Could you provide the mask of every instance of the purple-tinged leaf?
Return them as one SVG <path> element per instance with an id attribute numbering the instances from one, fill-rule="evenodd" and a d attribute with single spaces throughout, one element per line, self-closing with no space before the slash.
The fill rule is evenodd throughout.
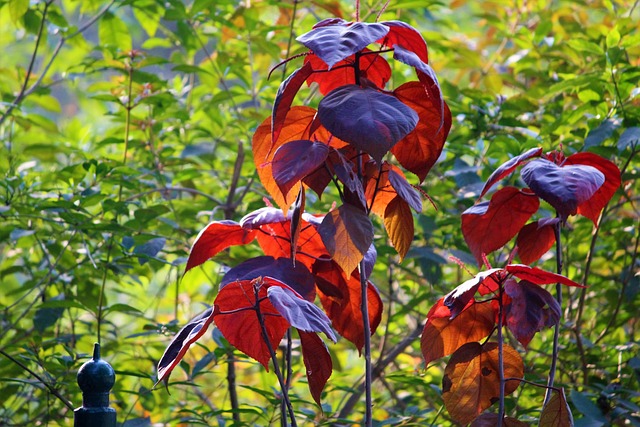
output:
<path id="1" fill-rule="evenodd" d="M 272 163 L 272 172 L 274 178 L 284 197 L 295 185 L 325 162 L 329 153 L 329 146 L 323 143 L 315 142 L 308 140 L 295 140 L 287 143 L 279 147 L 275 153 Z"/>
<path id="2" fill-rule="evenodd" d="M 349 22 L 341 18 L 326 18 L 313 25 L 312 29 L 328 26 L 341 25 L 346 26 L 350 23 Z"/>
<path id="3" fill-rule="evenodd" d="M 457 287 L 445 296 L 443 302 L 444 306 L 448 307 L 450 311 L 450 319 L 453 319 L 465 309 L 485 280 L 491 281 L 491 285 L 485 287 L 487 288 L 485 292 L 481 292 L 484 294 L 491 292 L 493 288 L 497 289 L 496 284 L 494 279 L 489 276 L 502 270 L 498 268 L 494 268 L 479 273 L 473 278 L 466 281 Z"/>
<path id="4" fill-rule="evenodd" d="M 354 147 L 367 153 L 379 163 L 387 152 L 399 141 L 414 129 L 418 122 L 418 116 L 416 112 L 393 96 L 383 93 L 371 88 L 364 88 L 354 85 L 347 85 L 334 90 L 320 102 L 318 113 L 321 122 L 327 130 L 340 139 L 349 143 Z"/>
<path id="5" fill-rule="evenodd" d="M 202 336 L 207 330 L 213 320 L 214 308 L 209 308 L 194 318 L 189 322 L 176 334 L 163 354 L 157 366 L 157 382 L 163 381 L 167 382 L 172 371 L 182 359 L 190 346 Z"/>
<path id="6" fill-rule="evenodd" d="M 368 280 L 372 272 L 377 259 L 377 251 L 374 244 L 371 244 L 364 256 L 365 276 Z"/>
<path id="7" fill-rule="evenodd" d="M 419 59 L 425 63 L 428 63 L 428 51 L 426 43 L 420 32 L 405 22 L 392 20 L 394 21 L 382 21 L 381 24 L 389 27 L 389 33 L 382 39 L 377 42 L 383 45 L 390 47 L 397 45 L 407 50 L 416 54 Z"/>
<path id="8" fill-rule="evenodd" d="M 357 22 L 347 26 L 343 21 L 334 21 L 314 28 L 310 31 L 298 37 L 297 41 L 301 43 L 326 63 L 330 69 L 337 63 L 353 54 L 362 50 L 370 44 L 384 37 L 389 31 L 389 27 L 378 23 L 371 23 Z"/>
<path id="9" fill-rule="evenodd" d="M 305 365 L 308 384 L 311 394 L 318 405 L 321 404 L 320 400 L 321 394 L 328 379 L 332 373 L 332 360 L 329 352 L 326 346 L 320 337 L 315 333 L 311 333 L 298 330 L 300 338 L 302 351 L 303 361 Z"/>
<path id="10" fill-rule="evenodd" d="M 354 271 L 369 249 L 373 240 L 374 230 L 371 222 L 368 216 L 361 209 L 344 203 L 342 206 L 326 215 L 322 223 L 317 230 L 327 250 L 332 257 L 349 277 Z"/>
<path id="11" fill-rule="evenodd" d="M 534 159 L 521 169 L 521 175 L 523 179 L 534 193 L 550 204 L 558 213 L 564 221 L 568 216 L 577 214 L 578 206 L 590 199 L 605 182 L 604 174 L 594 167 L 586 165 L 568 165 L 561 167 L 546 159 Z"/>
<path id="12" fill-rule="evenodd" d="M 270 286 L 267 290 L 267 296 L 272 304 L 278 311 L 293 327 L 306 332 L 322 332 L 334 342 L 338 341 L 331 327 L 331 321 L 321 309 L 310 302 L 304 299 L 292 290 L 285 287 Z"/>
<path id="13" fill-rule="evenodd" d="M 305 81 L 313 72 L 311 64 L 305 63 L 302 67 L 296 70 L 288 77 L 281 84 L 276 95 L 272 109 L 272 145 L 277 141 L 283 126 L 286 117 L 295 96 Z"/>
<path id="14" fill-rule="evenodd" d="M 571 280 L 564 276 L 546 271 L 539 268 L 521 264 L 508 264 L 504 270 L 508 273 L 522 280 L 526 280 L 539 285 L 544 285 L 556 283 L 560 283 L 567 286 L 584 288 L 585 287 Z"/>
<path id="15" fill-rule="evenodd" d="M 313 277 L 305 265 L 297 262 L 294 268 L 291 259 L 285 258 L 279 258 L 275 259 L 270 256 L 260 256 L 249 259 L 237 265 L 226 272 L 220 284 L 220 290 L 228 284 L 233 282 L 251 280 L 261 277 L 269 277 L 285 284 L 308 300 L 312 302 L 315 298 L 315 283 Z"/>
<path id="16" fill-rule="evenodd" d="M 294 204 L 293 211 L 291 216 L 290 231 L 290 248 L 291 246 L 290 257 L 293 265 L 295 268 L 296 252 L 297 254 L 298 243 L 301 231 L 302 221 L 302 216 L 304 213 L 306 202 L 306 193 L 304 187 L 300 186 L 299 193 Z"/>
<path id="17" fill-rule="evenodd" d="M 341 152 L 337 150 L 333 150 L 331 156 L 333 169 L 339 181 L 342 182 L 349 191 L 357 196 L 360 201 L 360 206 L 365 207 L 366 205 L 366 201 L 364 189 L 362 185 L 362 182 L 358 177 L 354 171 L 353 164 L 347 160 Z"/>
<path id="18" fill-rule="evenodd" d="M 504 187 L 492 195 L 491 201 L 478 203 L 462 213 L 462 231 L 470 250 L 480 265 L 482 264 L 482 256 L 500 248 L 510 241 L 521 229 L 539 208 L 539 199 L 528 190 L 523 191 L 513 187 Z"/>
<path id="19" fill-rule="evenodd" d="M 427 63 L 420 59 L 416 53 L 405 49 L 399 45 L 394 46 L 394 59 L 406 64 L 415 68 L 419 80 L 432 103 L 439 109 L 440 121 L 436 133 L 438 133 L 444 124 L 445 109 L 444 102 L 438 80 L 435 71 Z"/>
<path id="20" fill-rule="evenodd" d="M 539 157 L 542 153 L 542 147 L 533 148 L 524 153 L 512 158 L 500 166 L 491 174 L 481 192 L 480 197 L 484 196 L 489 189 L 498 181 L 512 172 L 519 165 L 523 162 L 533 157 Z"/>
<path id="21" fill-rule="evenodd" d="M 233 221 L 223 220 L 225 221 L 216 221 L 209 224 L 199 233 L 191 248 L 186 267 L 185 273 L 191 269 L 203 263 L 223 250 L 234 245 L 243 245 L 252 241 L 255 237 L 255 232 L 244 228 L 239 224 Z"/>
<path id="22" fill-rule="evenodd" d="M 411 208 L 418 213 L 420 213 L 422 209 L 422 203 L 421 194 L 412 186 L 407 182 L 406 178 L 392 169 L 388 173 L 388 178 L 391 185 L 397 192 L 398 196 L 408 203 Z"/>
<path id="23" fill-rule="evenodd" d="M 554 297 L 542 287 L 525 280 L 520 281 L 519 283 L 512 279 L 505 280 L 504 289 L 506 294 L 511 298 L 511 302 L 506 309 L 506 324 L 509 329 L 517 340 L 526 348 L 535 334 L 543 328 L 555 325 L 559 320 L 561 316 L 561 307 Z"/>
<path id="24" fill-rule="evenodd" d="M 256 210 L 244 216 L 240 221 L 240 226 L 245 229 L 250 230 L 258 229 L 261 225 L 283 222 L 287 221 L 289 218 L 283 214 L 282 210 L 272 207 L 265 207 Z"/>

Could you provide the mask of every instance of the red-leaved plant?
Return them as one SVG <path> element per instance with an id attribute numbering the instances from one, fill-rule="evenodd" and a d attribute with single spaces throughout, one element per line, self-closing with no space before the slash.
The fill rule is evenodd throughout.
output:
<path id="1" fill-rule="evenodd" d="M 489 268 L 459 286 L 436 303 L 429 312 L 421 340 L 421 349 L 427 364 L 439 358 L 450 355 L 443 378 L 443 400 L 450 415 L 457 422 L 474 426 L 503 425 L 515 426 L 527 425 L 504 415 L 504 396 L 513 393 L 524 379 L 523 361 L 516 349 L 504 343 L 503 332 L 504 326 L 525 349 L 536 333 L 546 327 L 555 326 L 553 357 L 547 384 L 541 386 L 548 390 L 539 425 L 546 426 L 573 425 L 563 388 L 554 387 L 555 368 L 558 352 L 558 329 L 561 316 L 561 285 L 585 287 L 562 276 L 560 231 L 570 215 L 580 214 L 587 217 L 597 225 L 601 212 L 620 185 L 620 172 L 615 164 L 592 153 L 579 153 L 566 157 L 560 152 L 542 153 L 542 149 L 534 148 L 504 163 L 490 176 L 481 192 L 480 198 L 494 185 L 524 163 L 520 176 L 529 188 L 504 187 L 494 193 L 489 201 L 477 203 L 462 214 L 462 230 L 467 244 L 480 265 L 484 263 Z M 517 253 L 524 264 L 509 264 L 502 268 L 490 268 L 486 255 L 503 247 L 516 236 L 516 247 L 510 258 Z M 538 261 L 552 246 L 556 243 L 557 274 L 526 265 Z M 556 212 L 555 218 L 543 218 L 527 224 L 540 205 L 540 199 L 547 201 Z M 553 283 L 558 287 L 556 299 L 541 286 Z M 482 412 L 496 402 L 500 402 L 497 414 Z M 489 340 L 496 333 L 496 341 Z"/>
<path id="2" fill-rule="evenodd" d="M 322 390 L 332 371 L 331 357 L 318 332 L 336 341 L 331 327 L 365 353 L 366 401 L 365 424 L 371 425 L 371 378 L 370 335 L 377 329 L 382 313 L 382 302 L 375 286 L 368 280 L 376 260 L 376 251 L 373 244 L 374 228 L 369 216 L 372 212 L 381 217 L 391 241 L 401 258 L 407 253 L 414 235 L 412 210 L 422 210 L 421 192 L 409 183 L 401 169 L 385 160 L 389 151 L 403 168 L 416 175 L 420 184 L 440 155 L 451 126 L 451 114 L 442 96 L 435 73 L 428 64 L 427 44 L 417 30 L 400 21 L 368 23 L 328 19 L 317 23 L 311 31 L 297 38 L 308 50 L 303 65 L 282 82 L 277 93 L 271 116 L 256 129 L 252 143 L 254 160 L 261 182 L 280 209 L 269 206 L 249 214 L 240 221 L 215 221 L 206 226 L 195 240 L 188 259 L 186 271 L 198 266 L 228 247 L 257 240 L 265 256 L 250 259 L 232 268 L 224 275 L 212 307 L 188 323 L 170 343 L 158 365 L 158 381 L 166 380 L 189 348 L 214 321 L 222 334 L 234 347 L 268 367 L 270 359 L 279 380 L 291 423 L 296 423 L 287 388 L 274 351 L 290 326 L 298 330 L 311 394 L 319 405 Z M 321 196 L 331 182 L 335 185 L 342 203 L 323 216 L 305 213 L 305 192 L 308 187 Z M 418 79 L 391 90 L 384 88 L 392 75 L 387 57 L 390 52 L 397 61 L 414 68 Z M 291 105 L 304 82 L 316 83 L 324 97 L 316 109 Z M 313 304 L 317 295 L 324 311 Z"/>

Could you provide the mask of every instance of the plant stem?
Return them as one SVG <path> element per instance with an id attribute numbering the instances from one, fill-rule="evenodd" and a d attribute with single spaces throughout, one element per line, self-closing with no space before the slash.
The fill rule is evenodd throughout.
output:
<path id="1" fill-rule="evenodd" d="M 363 322 L 364 347 L 365 369 L 365 424 L 364 422 L 365 427 L 372 427 L 372 395 L 371 391 L 372 379 L 371 348 L 371 335 L 368 308 L 368 282 L 365 273 L 365 263 L 364 258 L 360 261 L 360 265 L 361 303 L 361 310 Z"/>
<path id="2" fill-rule="evenodd" d="M 547 391 L 545 395 L 543 406 L 546 405 L 551 397 L 551 391 L 554 385 L 559 349 L 559 335 L 560 321 L 557 322 L 554 328 L 553 347 L 552 359 L 547 384 Z M 557 222 L 554 229 L 556 240 L 556 271 L 561 276 L 563 268 L 562 246 L 561 239 L 561 232 L 562 220 Z M 556 290 L 557 294 L 556 299 L 558 301 L 560 308 L 562 305 L 562 288 L 560 283 L 556 283 Z"/>
<path id="3" fill-rule="evenodd" d="M 239 406 L 236 385 L 235 362 L 235 358 L 233 348 L 229 348 L 227 352 L 227 381 L 233 420 L 235 424 L 240 422 Z"/>
<path id="4" fill-rule="evenodd" d="M 504 365 L 504 361 L 503 346 L 504 342 L 503 331 L 503 283 L 500 283 L 498 290 L 499 290 L 499 300 L 498 298 L 499 307 L 497 331 L 498 349 L 499 398 L 498 427 L 502 427 L 505 413 L 505 388 Z"/>
<path id="5" fill-rule="evenodd" d="M 256 313 L 261 327 L 262 337 L 267 347 L 270 354 L 275 373 L 278 379 L 281 388 L 283 400 L 288 410 L 292 427 L 297 427 L 295 416 L 288 394 L 288 390 L 274 350 L 271 344 L 264 319 L 260 309 L 260 301 L 259 294 L 260 284 L 254 284 L 254 292 L 256 301 L 255 308 Z M 283 412 L 282 417 L 285 418 L 286 416 Z"/>

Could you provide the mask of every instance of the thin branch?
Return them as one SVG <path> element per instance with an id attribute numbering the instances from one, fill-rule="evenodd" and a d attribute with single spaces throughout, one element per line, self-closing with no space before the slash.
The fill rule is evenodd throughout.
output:
<path id="1" fill-rule="evenodd" d="M 553 388 L 556 372 L 557 363 L 559 352 L 559 335 L 560 321 L 558 321 L 554 327 L 553 348 L 552 359 L 547 384 L 548 389 L 545 395 L 543 406 L 546 405 L 551 397 L 549 390 Z M 557 274 L 561 275 L 563 270 L 562 243 L 561 242 L 561 231 L 562 221 L 558 221 L 555 226 L 554 229 L 556 241 L 556 269 Z M 562 285 L 558 282 L 556 285 L 556 290 L 557 294 L 556 299 L 560 307 L 562 306 Z"/>
<path id="2" fill-rule="evenodd" d="M 367 427 L 372 427 L 372 392 L 371 388 L 373 379 L 372 373 L 371 354 L 371 333 L 368 309 L 368 281 L 365 274 L 365 261 L 364 257 L 360 262 L 359 268 L 360 272 L 361 298 L 361 311 L 363 322 L 364 348 L 365 368 L 365 420 L 364 425 Z"/>

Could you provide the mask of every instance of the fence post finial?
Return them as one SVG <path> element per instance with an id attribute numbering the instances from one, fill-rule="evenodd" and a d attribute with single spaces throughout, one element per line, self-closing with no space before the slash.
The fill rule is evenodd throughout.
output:
<path id="1" fill-rule="evenodd" d="M 115 382 L 115 373 L 110 364 L 100 359 L 100 345 L 95 342 L 94 349 L 93 358 L 84 364 L 79 370 L 77 376 L 77 381 L 83 395 L 83 400 L 82 407 L 78 408 L 74 411 L 74 427 L 116 427 L 116 413 L 115 409 L 109 407 L 109 393 Z"/>

